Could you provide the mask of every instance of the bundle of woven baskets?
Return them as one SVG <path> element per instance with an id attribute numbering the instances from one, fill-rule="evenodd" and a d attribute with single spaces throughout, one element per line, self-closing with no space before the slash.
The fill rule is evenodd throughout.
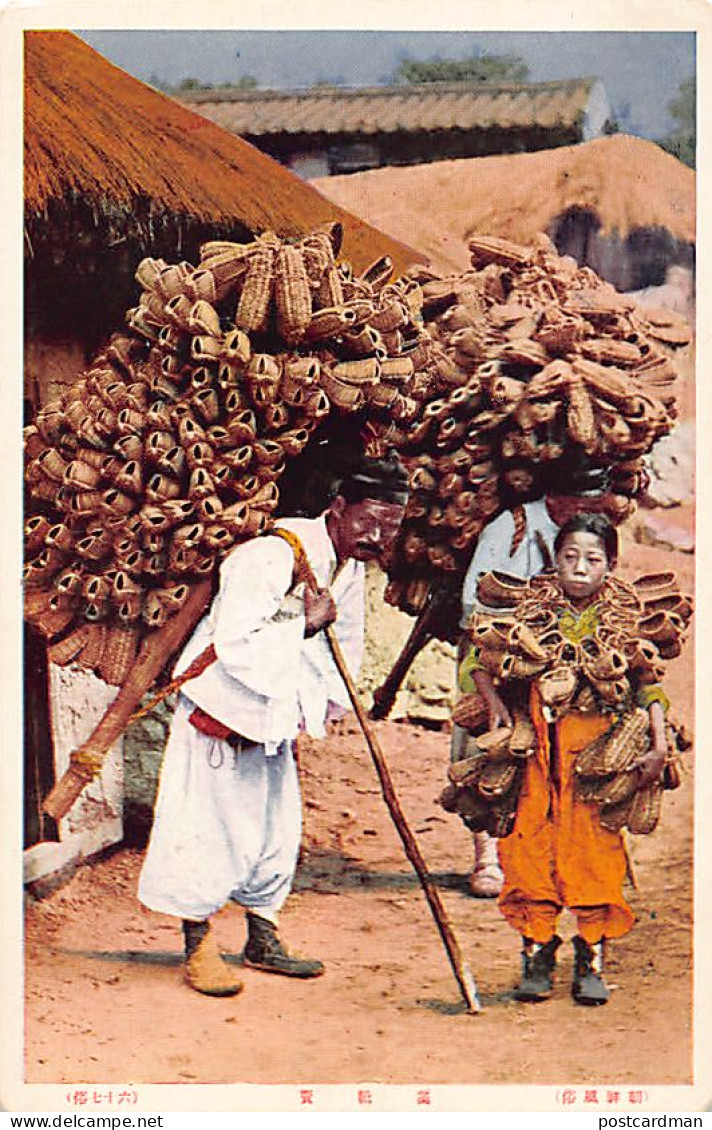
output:
<path id="1" fill-rule="evenodd" d="M 198 266 L 145 258 L 138 266 L 139 303 L 127 313 L 127 325 L 60 399 L 43 407 L 25 433 L 27 503 L 25 615 L 50 641 L 50 657 L 59 664 L 74 662 L 98 671 L 109 683 L 121 685 L 144 635 L 167 621 L 235 543 L 268 530 L 279 502 L 281 474 L 336 417 L 403 453 L 413 487 L 401 536 L 390 563 L 387 599 L 412 614 L 419 612 L 432 588 L 458 590 L 483 525 L 500 511 L 510 455 L 534 468 L 576 448 L 599 457 L 612 468 L 609 516 L 624 519 L 644 481 L 642 454 L 668 429 L 674 414 L 672 362 L 658 347 L 663 319 L 645 321 L 608 286 L 555 254 L 548 243 L 528 250 L 496 240 L 472 241 L 473 271 L 444 281 L 423 270 L 393 281 L 391 260 L 382 257 L 357 278 L 347 262 L 338 262 L 340 228 L 333 225 L 290 242 L 267 231 L 247 245 L 215 240 L 203 245 Z"/>
<path id="2" fill-rule="evenodd" d="M 138 305 L 127 312 L 127 332 L 119 333 L 61 398 L 43 407 L 25 433 L 27 501 L 25 587 L 25 617 L 50 640 L 49 657 L 59 665 L 73 662 L 96 671 L 110 684 L 122 684 L 146 633 L 164 624 L 186 601 L 192 584 L 213 574 L 216 563 L 235 543 L 268 530 L 280 496 L 279 480 L 287 462 L 297 458 L 329 418 L 353 415 L 355 436 L 367 425 L 375 436 L 386 436 L 419 417 L 423 404 L 443 390 L 437 367 L 442 352 L 420 325 L 421 289 L 414 280 L 391 281 L 392 261 L 383 257 L 357 278 L 347 262 L 337 263 L 341 229 L 334 224 L 292 242 L 266 232 L 247 245 L 214 241 L 203 245 L 198 266 L 144 258 L 135 274 L 142 289 Z"/>
<path id="3" fill-rule="evenodd" d="M 674 572 L 643 575 L 631 585 L 614 576 L 606 577 L 596 603 L 580 614 L 562 596 L 561 590 L 552 574 L 543 573 L 528 581 L 495 571 L 484 575 L 478 583 L 478 598 L 485 604 L 502 610 L 503 615 L 474 613 L 467 631 L 478 653 L 481 665 L 499 680 L 536 678 L 544 704 L 562 712 L 572 704 L 574 692 L 583 681 L 594 694 L 594 704 L 608 710 L 625 704 L 629 691 L 628 676 L 633 675 L 637 684 L 655 684 L 664 676 L 664 662 L 678 656 L 692 613 L 692 598 L 680 592 Z"/>
<path id="4" fill-rule="evenodd" d="M 632 514 L 634 500 L 647 484 L 644 458 L 655 442 L 669 431 L 676 417 L 672 350 L 690 341 L 690 329 L 678 315 L 641 310 L 591 271 L 560 255 L 543 235 L 533 248 L 478 236 L 470 242 L 472 270 L 443 278 L 423 267 L 411 272 L 422 288 L 424 318 L 429 332 L 446 353 L 439 369 L 449 371 L 451 392 L 430 402 L 402 444 L 412 461 L 414 489 L 386 598 L 413 613 L 426 598 L 429 584 L 458 588 L 481 530 L 513 498 L 513 484 L 523 468 L 549 472 L 580 459 L 608 469 L 608 492 L 603 502 L 608 517 L 617 524 Z"/>
<path id="5" fill-rule="evenodd" d="M 637 834 L 645 834 L 654 830 L 660 818 L 663 790 L 677 788 L 681 782 L 679 748 L 675 734 L 668 729 L 668 755 L 660 780 L 643 788 L 638 788 L 638 776 L 634 766 L 637 759 L 646 752 L 650 745 L 650 732 L 648 712 L 639 708 L 615 720 L 609 729 L 578 755 L 576 765 L 578 795 L 599 805 L 601 823 L 610 830 L 619 831 L 624 827 Z"/>
<path id="6" fill-rule="evenodd" d="M 526 689 L 533 681 L 550 719 L 572 711 L 611 714 L 611 727 L 577 755 L 575 770 L 579 795 L 599 806 L 601 822 L 607 827 L 642 834 L 654 830 L 660 815 L 662 791 L 679 785 L 679 751 L 687 747 L 687 737 L 668 724 L 669 754 L 660 781 L 640 790 L 633 763 L 650 747 L 649 712 L 634 706 L 631 687 L 656 684 L 662 679 L 666 662 L 678 655 L 692 614 L 692 600 L 680 593 L 674 573 L 646 574 L 630 585 L 614 577 L 606 578 L 598 602 L 582 613 L 568 604 L 552 576 L 542 574 L 528 582 L 496 572 L 482 577 L 477 595 L 494 610 L 473 615 L 468 630 L 479 666 L 507 688 L 514 725 L 488 732 L 485 706 L 478 694 L 462 696 L 453 710 L 453 721 L 469 733 L 468 757 L 450 767 L 450 784 L 441 798 L 443 806 L 496 835 L 508 834 L 513 824 L 523 760 L 536 749 L 536 734 L 528 712 Z"/>
<path id="7" fill-rule="evenodd" d="M 473 695 L 460 700 L 453 713 L 453 720 L 466 731 L 464 757 L 448 766 L 449 782 L 439 797 L 444 810 L 458 814 L 472 831 L 485 831 L 501 839 L 511 833 L 516 816 L 518 799 L 527 757 L 531 756 L 536 744 L 536 733 L 527 712 L 520 703 L 512 704 L 513 725 L 487 731 L 487 714 L 481 699 Z"/>

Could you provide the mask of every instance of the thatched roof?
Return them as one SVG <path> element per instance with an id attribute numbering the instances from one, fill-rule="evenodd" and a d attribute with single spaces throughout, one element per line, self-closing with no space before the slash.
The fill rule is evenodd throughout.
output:
<path id="1" fill-rule="evenodd" d="M 217 231 L 274 229 L 280 235 L 300 235 L 323 222 L 340 220 L 344 227 L 343 255 L 360 269 L 384 252 L 391 255 L 400 270 L 420 256 L 325 199 L 315 189 L 249 145 L 115 67 L 76 36 L 68 31 L 29 31 L 25 37 L 25 211 L 29 232 L 82 204 L 118 239 L 128 234 L 149 247 L 152 228 L 174 221 L 209 225 Z"/>
<path id="2" fill-rule="evenodd" d="M 287 133 L 306 134 L 368 134 L 456 129 L 511 130 L 577 128 L 585 117 L 595 79 L 574 79 L 530 84 L 463 83 L 425 83 L 362 88 L 312 88 L 304 91 L 242 90 L 226 88 L 182 93 L 182 99 L 212 121 L 241 136 L 254 137 Z"/>
<path id="3" fill-rule="evenodd" d="M 475 233 L 528 242 L 537 231 L 546 231 L 555 219 L 571 209 L 587 209 L 597 214 L 604 234 L 617 233 L 622 239 L 638 228 L 665 228 L 676 240 L 695 243 L 695 172 L 653 143 L 625 135 L 616 135 L 576 145 L 531 153 L 456 160 L 403 168 L 383 168 L 341 177 L 322 178 L 313 182 L 330 198 L 432 257 L 440 265 L 459 268 L 469 264 L 466 240 Z"/>

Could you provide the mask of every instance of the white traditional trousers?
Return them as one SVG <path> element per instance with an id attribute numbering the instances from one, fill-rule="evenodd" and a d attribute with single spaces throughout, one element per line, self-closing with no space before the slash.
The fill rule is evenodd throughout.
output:
<path id="1" fill-rule="evenodd" d="M 151 836 L 139 882 L 138 897 L 149 909 L 198 921 L 210 916 L 231 900 L 270 917 L 279 911 L 290 891 L 296 867 L 301 837 L 301 801 L 297 769 L 290 740 L 282 743 L 277 753 L 267 757 L 263 745 L 249 745 L 238 751 L 224 741 L 201 734 L 187 721 L 194 705 L 181 694 L 177 704 L 164 756 Z"/>

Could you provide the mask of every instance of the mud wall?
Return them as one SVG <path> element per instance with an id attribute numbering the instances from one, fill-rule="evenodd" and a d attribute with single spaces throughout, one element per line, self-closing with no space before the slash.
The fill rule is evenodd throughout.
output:
<path id="1" fill-rule="evenodd" d="M 77 338 L 53 339 L 34 336 L 27 339 L 25 349 L 24 398 L 30 402 L 35 410 L 60 395 L 70 385 L 76 381 L 86 365 L 87 359 L 84 344 Z"/>

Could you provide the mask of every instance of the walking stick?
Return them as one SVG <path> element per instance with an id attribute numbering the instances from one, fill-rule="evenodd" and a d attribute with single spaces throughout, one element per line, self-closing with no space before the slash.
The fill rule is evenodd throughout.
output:
<path id="1" fill-rule="evenodd" d="M 325 632 L 336 666 L 345 684 L 352 704 L 372 756 L 380 782 L 383 796 L 405 849 L 406 854 L 415 870 L 436 923 L 469 1014 L 480 1012 L 480 1004 L 474 977 L 463 957 L 438 892 L 431 879 L 417 843 L 408 825 L 395 792 L 386 760 L 375 735 L 370 726 L 333 629 L 330 625 Z"/>

